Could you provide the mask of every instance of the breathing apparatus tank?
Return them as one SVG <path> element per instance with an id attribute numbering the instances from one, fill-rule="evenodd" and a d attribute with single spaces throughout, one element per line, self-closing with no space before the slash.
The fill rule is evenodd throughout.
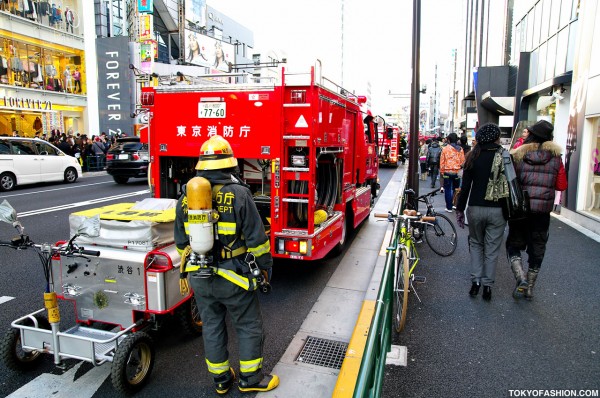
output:
<path id="1" fill-rule="evenodd" d="M 188 218 L 188 226 L 190 246 L 193 254 L 200 257 L 201 262 L 206 262 L 206 255 L 212 250 L 214 242 L 214 237 L 213 224 L 216 220 L 212 207 L 212 189 L 209 181 L 202 177 L 193 177 L 187 184 Z"/>

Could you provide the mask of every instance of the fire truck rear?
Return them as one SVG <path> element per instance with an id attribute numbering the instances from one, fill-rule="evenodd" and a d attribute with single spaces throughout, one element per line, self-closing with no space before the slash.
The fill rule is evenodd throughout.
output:
<path id="1" fill-rule="evenodd" d="M 282 68 L 280 82 L 258 80 L 251 82 L 225 84 L 217 79 L 203 79 L 200 84 L 148 87 L 142 90 L 142 106 L 149 112 L 150 122 L 148 139 L 151 159 L 150 181 L 154 197 L 177 198 L 181 193 L 182 186 L 193 176 L 201 144 L 212 135 L 220 135 L 228 140 L 238 161 L 242 177 L 250 186 L 270 240 L 273 257 L 315 260 L 343 247 L 348 233 L 368 217 L 378 187 L 377 176 L 378 170 L 376 132 L 372 117 L 360 111 L 365 98 L 356 96 L 320 76 L 311 68 L 310 73 L 290 74 Z"/>
<path id="2" fill-rule="evenodd" d="M 379 152 L 378 154 L 379 164 L 386 165 L 397 166 L 400 155 L 400 135 L 398 127 L 386 126 L 377 126 L 380 131 L 378 135 L 378 142 Z"/>

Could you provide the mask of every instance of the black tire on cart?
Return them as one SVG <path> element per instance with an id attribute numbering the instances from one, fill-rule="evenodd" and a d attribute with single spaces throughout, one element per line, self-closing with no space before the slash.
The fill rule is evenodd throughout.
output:
<path id="1" fill-rule="evenodd" d="M 194 295 L 192 294 L 191 298 L 188 300 L 177 309 L 176 314 L 177 319 L 182 330 L 185 335 L 194 337 L 202 335 L 202 326 L 203 324 L 200 315 L 198 306 Z"/>
<path id="2" fill-rule="evenodd" d="M 114 356 L 111 371 L 111 380 L 114 388 L 119 391 L 126 394 L 132 394 L 140 390 L 147 382 L 153 368 L 155 356 L 155 351 L 152 339 L 145 332 L 136 332 L 126 337 L 118 346 Z"/>
<path id="3" fill-rule="evenodd" d="M 0 357 L 3 363 L 9 368 L 16 371 L 26 371 L 34 369 L 39 363 L 42 358 L 42 353 L 38 351 L 24 351 L 21 344 L 21 337 L 20 330 L 15 328 L 10 328 L 3 337 L 0 346 Z M 51 329 L 49 322 L 44 316 L 39 315 L 35 315 L 38 324 L 38 328 L 47 330 Z M 34 321 L 29 318 L 22 323 L 26 326 L 34 326 Z"/>

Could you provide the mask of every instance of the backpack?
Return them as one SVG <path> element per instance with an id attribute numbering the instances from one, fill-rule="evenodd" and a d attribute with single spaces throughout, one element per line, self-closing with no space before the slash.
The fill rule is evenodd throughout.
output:
<path id="1" fill-rule="evenodd" d="M 429 164 L 439 164 L 442 150 L 443 149 L 439 146 L 435 147 L 430 147 L 428 152 L 428 156 L 427 160 Z"/>

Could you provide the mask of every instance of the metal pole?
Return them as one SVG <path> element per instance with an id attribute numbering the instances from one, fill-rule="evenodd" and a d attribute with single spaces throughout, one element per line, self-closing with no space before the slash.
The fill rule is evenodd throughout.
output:
<path id="1" fill-rule="evenodd" d="M 412 57 L 412 76 L 411 99 L 411 110 L 410 131 L 409 154 L 408 179 L 408 186 L 415 191 L 415 196 L 419 196 L 418 160 L 419 144 L 418 146 L 419 130 L 419 104 L 420 82 L 420 29 L 421 7 L 421 0 L 413 0 L 413 34 Z"/>

